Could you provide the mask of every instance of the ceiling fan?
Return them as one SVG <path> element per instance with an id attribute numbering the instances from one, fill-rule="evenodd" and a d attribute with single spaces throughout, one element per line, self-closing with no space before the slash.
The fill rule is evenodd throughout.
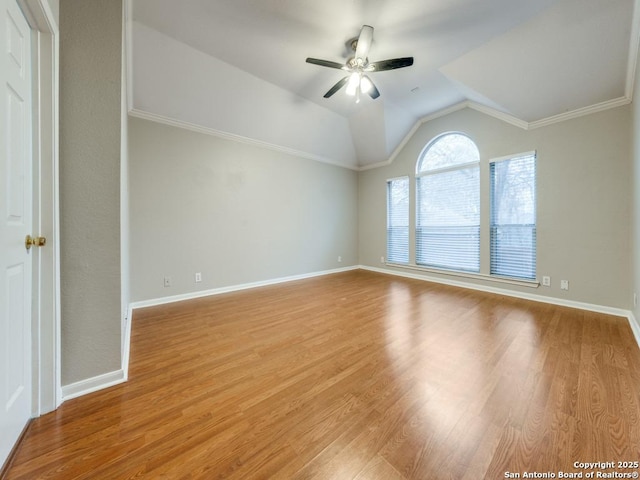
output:
<path id="1" fill-rule="evenodd" d="M 368 55 L 373 39 L 373 27 L 364 24 L 358 37 L 351 42 L 351 47 L 355 54 L 344 65 L 336 62 L 312 58 L 306 58 L 307 63 L 343 70 L 350 73 L 336 83 L 323 97 L 329 98 L 347 84 L 346 94 L 356 96 L 356 102 L 360 101 L 360 92 L 369 94 L 372 99 L 378 98 L 381 94 L 366 73 L 370 73 L 407 67 L 413 65 L 413 57 L 398 58 L 369 63 Z"/>

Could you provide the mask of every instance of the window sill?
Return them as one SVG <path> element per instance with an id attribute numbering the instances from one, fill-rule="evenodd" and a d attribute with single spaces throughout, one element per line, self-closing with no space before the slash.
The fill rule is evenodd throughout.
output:
<path id="1" fill-rule="evenodd" d="M 385 265 L 390 267 L 399 268 L 427 273 L 432 273 L 456 277 L 488 281 L 498 283 L 514 285 L 532 288 L 538 288 L 541 284 L 536 280 L 522 280 L 479 273 L 474 273 L 455 271 L 430 267 L 424 267 L 416 265 L 385 262 Z"/>

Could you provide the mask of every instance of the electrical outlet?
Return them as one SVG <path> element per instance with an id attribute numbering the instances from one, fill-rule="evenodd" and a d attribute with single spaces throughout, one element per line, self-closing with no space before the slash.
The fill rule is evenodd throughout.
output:
<path id="1" fill-rule="evenodd" d="M 172 280 L 170 276 L 165 276 L 164 279 L 164 287 L 171 287 L 172 285 Z"/>
<path id="2" fill-rule="evenodd" d="M 198 283 L 202 281 L 202 276 L 201 272 L 197 272 L 196 274 L 195 272 L 195 282 Z"/>
<path id="3" fill-rule="evenodd" d="M 637 293 L 634 293 L 633 296 L 633 303 L 634 307 L 637 307 L 638 305 L 638 300 Z"/>
<path id="4" fill-rule="evenodd" d="M 561 280 L 560 285 L 561 289 L 564 290 L 569 290 L 569 281 L 567 280 Z"/>
<path id="5" fill-rule="evenodd" d="M 342 262 L 342 258 L 343 257 L 339 256 L 337 258 L 338 263 L 341 263 Z"/>
<path id="6" fill-rule="evenodd" d="M 551 277 L 549 276 L 543 276 L 542 279 L 542 285 L 547 287 L 551 286 Z"/>
<path id="7" fill-rule="evenodd" d="M 380 263 L 385 263 L 385 259 L 384 256 L 381 256 L 380 259 Z"/>

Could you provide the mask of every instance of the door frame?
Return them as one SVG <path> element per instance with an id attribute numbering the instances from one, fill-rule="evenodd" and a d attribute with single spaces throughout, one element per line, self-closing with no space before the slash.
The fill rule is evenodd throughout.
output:
<path id="1" fill-rule="evenodd" d="M 33 266 L 32 307 L 32 418 L 57 409 L 62 402 L 61 380 L 60 301 L 60 291 L 59 206 L 58 131 L 59 28 L 53 12 L 47 0 L 17 0 L 32 31 L 33 150 L 33 186 L 34 197 L 33 232 L 47 237 L 47 247 L 34 249 Z"/>

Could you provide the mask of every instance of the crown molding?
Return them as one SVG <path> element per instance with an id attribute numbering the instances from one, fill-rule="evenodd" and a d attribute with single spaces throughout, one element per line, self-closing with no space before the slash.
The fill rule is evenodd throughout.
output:
<path id="1" fill-rule="evenodd" d="M 262 148 L 282 153 L 343 168 L 357 171 L 360 167 L 347 165 L 343 163 L 333 159 L 286 147 L 246 137 L 183 121 L 133 108 L 127 112 L 130 116 L 191 131 L 232 141 Z"/>
<path id="2" fill-rule="evenodd" d="M 543 119 L 529 123 L 526 129 L 531 130 L 562 122 L 573 119 L 592 114 L 626 105 L 631 103 L 631 99 L 626 96 L 617 98 L 596 104 L 556 115 Z"/>
<path id="3" fill-rule="evenodd" d="M 505 112 L 472 101 L 466 100 L 428 115 L 417 121 L 412 128 L 395 149 L 387 160 L 368 165 L 361 166 L 356 170 L 363 171 L 391 165 L 395 159 L 420 127 L 429 122 L 467 108 L 497 119 L 524 130 L 531 130 L 544 127 L 569 120 L 630 104 L 632 102 L 633 88 L 635 78 L 636 60 L 632 65 L 630 60 L 629 70 L 633 69 L 633 73 L 627 80 L 627 84 L 632 86 L 627 86 L 628 93 L 621 97 L 545 118 L 531 122 L 527 122 Z M 638 41 L 635 41 L 635 52 L 638 53 Z M 636 0 L 636 4 L 640 3 L 640 0 Z"/>
<path id="4" fill-rule="evenodd" d="M 467 107 L 471 109 L 479 112 L 494 118 L 521 129 L 528 130 L 529 128 L 529 123 L 503 111 L 472 101 L 467 101 Z"/>
<path id="5" fill-rule="evenodd" d="M 332 159 L 274 144 L 202 126 L 133 108 L 128 111 L 130 116 L 184 129 L 200 133 L 271 150 L 356 171 L 364 171 L 383 167 L 391 165 L 413 136 L 422 125 L 466 108 L 474 110 L 524 130 L 532 130 L 629 104 L 632 98 L 635 75 L 636 62 L 629 66 L 635 71 L 626 82 L 631 82 L 629 94 L 621 97 L 556 115 L 532 122 L 527 122 L 505 112 L 472 101 L 466 100 L 428 115 L 418 120 L 409 131 L 394 150 L 387 160 L 371 164 L 359 166 L 350 166 Z M 635 42 L 636 46 L 635 51 L 638 52 L 638 42 Z"/>

